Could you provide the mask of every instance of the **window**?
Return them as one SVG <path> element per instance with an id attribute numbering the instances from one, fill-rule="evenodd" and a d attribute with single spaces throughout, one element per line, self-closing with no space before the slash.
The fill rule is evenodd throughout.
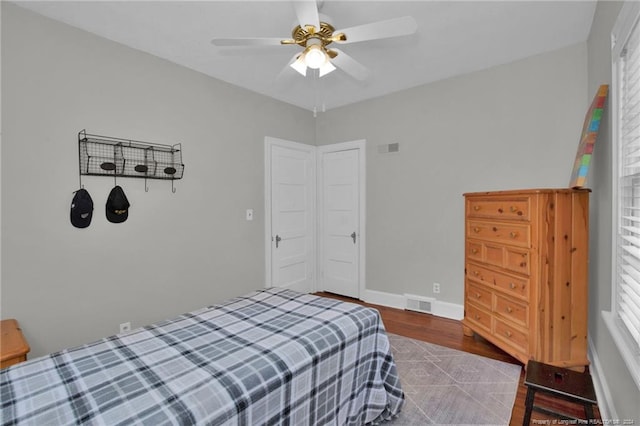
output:
<path id="1" fill-rule="evenodd" d="M 614 28 L 612 36 L 613 44 L 612 52 L 613 68 L 613 115 L 614 150 L 613 183 L 614 205 L 613 218 L 614 224 L 613 283 L 612 313 L 604 316 L 629 369 L 634 375 L 635 382 L 640 388 L 640 178 L 640 27 L 637 20 L 640 15 L 639 3 L 627 2 L 623 7 Z"/>

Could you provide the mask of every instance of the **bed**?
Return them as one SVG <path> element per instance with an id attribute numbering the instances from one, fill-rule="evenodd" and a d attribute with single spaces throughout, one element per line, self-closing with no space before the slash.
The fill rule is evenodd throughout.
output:
<path id="1" fill-rule="evenodd" d="M 152 425 L 355 425 L 376 424 L 395 417 L 403 406 L 404 396 L 383 324 L 376 310 L 359 305 L 278 288 L 269 288 L 128 332 L 31 360 L 0 371 L 1 425 L 61 425 L 76 424 L 117 425 L 143 424 Z"/>

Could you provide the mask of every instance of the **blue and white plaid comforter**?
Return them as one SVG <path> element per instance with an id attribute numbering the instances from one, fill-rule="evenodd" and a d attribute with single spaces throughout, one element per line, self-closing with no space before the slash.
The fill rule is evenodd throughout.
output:
<path id="1" fill-rule="evenodd" d="M 404 400 L 390 346 L 378 311 L 357 305 L 281 289 L 267 289 L 126 333 L 29 361 L 0 371 L 1 424 L 6 425 L 68 425 L 72 424 L 111 425 L 143 424 L 148 425 L 362 425 L 386 420 L 399 413 Z"/>

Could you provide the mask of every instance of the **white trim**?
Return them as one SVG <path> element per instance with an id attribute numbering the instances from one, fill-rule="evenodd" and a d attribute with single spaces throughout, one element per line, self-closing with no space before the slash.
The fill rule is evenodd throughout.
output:
<path id="1" fill-rule="evenodd" d="M 634 1 L 626 1 L 622 7 L 617 18 L 611 34 L 612 40 L 612 50 L 611 48 L 612 61 L 615 62 L 620 55 L 622 47 L 625 45 L 630 35 L 632 29 L 640 16 L 640 2 Z"/>
<path id="2" fill-rule="evenodd" d="M 398 309 L 405 310 L 406 306 L 406 296 L 402 294 L 397 294 L 384 292 L 373 290 L 366 290 L 363 294 L 362 299 L 364 302 Z M 460 320 L 464 317 L 464 306 L 462 305 L 425 298 L 430 300 L 432 304 L 432 315 L 449 319 Z"/>
<path id="3" fill-rule="evenodd" d="M 618 114 L 620 103 L 619 95 L 620 85 L 620 72 L 618 64 L 622 50 L 640 16 L 640 2 L 628 1 L 622 6 L 611 33 L 612 84 L 609 92 L 611 117 L 612 145 L 612 166 L 611 170 L 612 214 L 611 234 L 613 237 L 611 255 L 611 312 L 602 310 L 601 315 L 628 370 L 636 386 L 640 389 L 640 356 L 633 351 L 637 346 L 631 337 L 624 336 L 626 330 L 624 325 L 618 323 L 616 311 L 618 279 L 617 272 L 618 229 L 619 225 L 618 218 L 620 207 L 618 189 L 620 172 L 619 167 L 620 162 L 619 145 L 620 124 Z M 613 407 L 609 400 L 609 405 Z"/>
<path id="4" fill-rule="evenodd" d="M 588 357 L 591 363 L 590 371 L 593 381 L 594 388 L 596 393 L 596 398 L 598 402 L 598 408 L 602 419 L 619 419 L 613 402 L 613 398 L 608 385 L 599 357 L 591 339 L 588 340 Z"/>
<path id="5" fill-rule="evenodd" d="M 640 370 L 638 367 L 640 364 L 640 354 L 634 353 L 629 342 L 631 339 L 623 334 L 625 330 L 622 325 L 617 323 L 618 320 L 614 312 L 602 311 L 601 314 L 605 324 L 607 327 L 618 349 L 620 354 L 623 359 L 631 377 L 640 391 Z"/>
<path id="6" fill-rule="evenodd" d="M 271 188 L 271 184 L 272 172 L 271 168 L 272 156 L 272 147 L 276 146 L 299 151 L 308 152 L 311 154 L 313 188 L 312 201 L 312 217 L 313 223 L 311 227 L 313 235 L 312 254 L 313 268 L 312 279 L 312 291 L 316 292 L 317 286 L 317 248 L 315 243 L 317 240 L 316 229 L 316 213 L 317 209 L 316 198 L 317 177 L 316 170 L 316 146 L 266 136 L 264 156 L 265 166 L 264 191 L 265 200 L 264 227 L 265 236 L 264 240 L 265 246 L 265 288 L 272 286 L 272 267 L 271 263 L 272 249 L 272 232 L 271 228 L 272 220 L 271 209 L 272 205 Z"/>
<path id="7" fill-rule="evenodd" d="M 359 161 L 359 223 L 358 236 L 360 241 L 359 248 L 359 267 L 358 274 L 359 280 L 358 287 L 359 299 L 363 299 L 366 289 L 366 184 L 366 140 L 356 140 L 354 141 L 318 146 L 317 149 L 318 154 L 316 157 L 318 171 L 321 167 L 320 162 L 324 153 L 359 149 Z M 322 173 L 317 173 L 319 190 L 317 191 L 318 197 L 317 203 L 318 209 L 318 215 L 320 215 L 323 209 L 322 192 Z M 317 253 L 323 253 L 322 248 L 322 220 L 317 220 L 318 227 L 317 234 L 318 236 Z M 319 276 L 322 262 L 316 262 L 318 270 L 316 275 Z"/>
<path id="8" fill-rule="evenodd" d="M 364 302 L 378 305 L 388 307 L 404 310 L 406 306 L 406 298 L 402 295 L 384 292 L 373 290 L 366 290 L 362 293 L 361 298 Z"/>
<path id="9" fill-rule="evenodd" d="M 462 305 L 446 302 L 436 300 L 436 301 L 432 303 L 432 313 L 437 316 L 457 320 L 462 320 L 464 317 L 464 306 Z"/>

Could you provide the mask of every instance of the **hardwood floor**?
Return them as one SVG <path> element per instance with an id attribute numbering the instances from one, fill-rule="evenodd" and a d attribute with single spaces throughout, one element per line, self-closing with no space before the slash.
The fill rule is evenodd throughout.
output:
<path id="1" fill-rule="evenodd" d="M 463 335 L 461 322 L 426 314 L 364 303 L 358 300 L 319 291 L 317 295 L 334 298 L 376 308 L 380 313 L 387 332 L 428 342 L 514 364 L 522 365 L 520 362 L 479 336 L 467 337 Z M 536 404 L 579 418 L 584 418 L 584 411 L 582 406 L 565 401 L 561 401 L 536 394 Z M 522 425 L 525 408 L 525 401 L 527 388 L 524 384 L 525 373 L 523 368 L 520 379 L 520 383 L 513 408 L 510 425 Z M 561 424 L 558 420 L 544 414 L 533 411 L 531 424 Z M 594 409 L 596 420 L 590 424 L 602 424 L 599 411 Z"/>

